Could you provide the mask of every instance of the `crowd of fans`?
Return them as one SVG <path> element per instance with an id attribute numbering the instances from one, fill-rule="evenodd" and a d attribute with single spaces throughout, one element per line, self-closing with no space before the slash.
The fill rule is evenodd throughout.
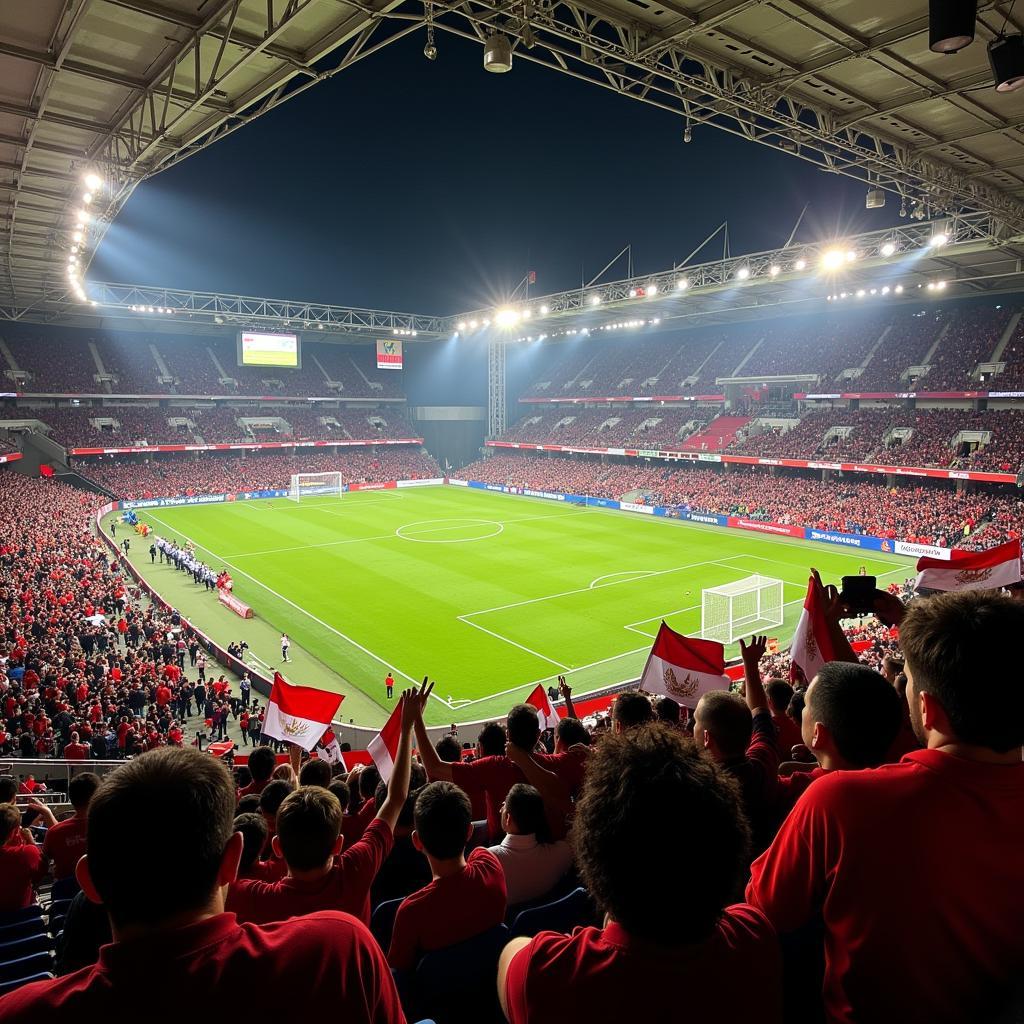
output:
<path id="1" fill-rule="evenodd" d="M 364 449 L 342 450 L 335 454 L 320 450 L 291 452 L 287 450 L 253 451 L 243 457 L 213 452 L 193 453 L 186 456 L 173 454 L 139 457 L 130 461 L 122 457 L 102 456 L 75 460 L 75 470 L 123 498 L 138 499 L 154 497 L 221 493 L 288 488 L 293 473 L 341 472 L 345 483 L 371 482 L 438 477 L 442 474 L 434 459 L 423 450 L 412 446 L 394 446 L 375 451 Z"/>
<path id="2" fill-rule="evenodd" d="M 25 758 L 65 757 L 74 759 L 126 757 L 167 744 L 180 746 L 192 742 L 197 730 L 208 733 L 237 712 L 226 677 L 214 671 L 197 639 L 178 613 L 145 601 L 119 563 L 89 528 L 96 496 L 63 484 L 2 471 L 0 485 L 0 757 L 15 754 Z"/>
<path id="3" fill-rule="evenodd" d="M 164 996 L 218 1018 L 256 990 L 263 1015 L 310 1014 L 369 1024 L 401 1024 L 430 1014 L 443 1024 L 617 1019 L 631 1013 L 659 1022 L 693 1018 L 796 1024 L 926 1020 L 940 1024 L 1017 1019 L 1023 958 L 1024 868 L 1018 855 L 1024 836 L 1024 705 L 1011 637 L 1024 628 L 1024 604 L 996 592 L 974 591 L 912 600 L 876 591 L 873 617 L 856 637 L 871 645 L 862 661 L 851 646 L 841 597 L 821 587 L 817 638 L 833 652 L 808 680 L 766 676 L 766 637 L 743 644 L 744 681 L 737 692 L 711 688 L 682 706 L 658 685 L 617 695 L 609 716 L 590 728 L 577 717 L 569 685 L 559 682 L 565 710 L 555 729 L 543 729 L 534 704 L 513 705 L 504 725 L 488 724 L 467 751 L 454 734 L 432 744 L 422 718 L 431 683 L 399 696 L 385 779 L 373 764 L 347 770 L 318 759 L 280 764 L 270 747 L 257 747 L 235 776 L 216 758 L 172 746 L 139 754 L 100 781 L 85 773 L 75 780 L 68 826 L 35 800 L 14 806 L 17 786 L 0 779 L 0 911 L 18 912 L 48 875 L 78 893 L 65 917 L 58 978 L 29 983 L 0 999 L 0 1017 L 14 1024 L 61 1018 L 105 1019 L 128 999 Z M 40 847 L 21 815 L 47 829 Z"/>
<path id="4" fill-rule="evenodd" d="M 323 407 L 261 405 L 251 405 L 159 408 L 154 406 L 120 404 L 87 406 L 16 406 L 5 411 L 5 420 L 35 419 L 42 423 L 52 438 L 66 447 L 97 447 L 302 440 L 360 440 L 409 438 L 417 436 L 402 409 L 370 411 Z M 266 429 L 258 425 L 260 420 L 267 421 Z M 333 422 L 328 425 L 322 423 L 323 418 Z M 4 419 L 0 419 L 0 431 L 4 425 Z"/>
<path id="5" fill-rule="evenodd" d="M 743 516 L 752 519 L 946 546 L 988 546 L 1020 533 L 1021 502 L 1016 493 L 978 491 L 958 493 L 952 485 L 943 483 L 888 486 L 853 477 L 828 482 L 797 474 L 773 475 L 761 467 L 714 469 L 630 462 L 611 464 L 588 459 L 510 454 L 487 457 L 460 470 L 459 477 L 534 489 L 617 499 L 628 494 L 635 500 L 637 491 L 648 504 L 678 507 L 700 513 Z"/>

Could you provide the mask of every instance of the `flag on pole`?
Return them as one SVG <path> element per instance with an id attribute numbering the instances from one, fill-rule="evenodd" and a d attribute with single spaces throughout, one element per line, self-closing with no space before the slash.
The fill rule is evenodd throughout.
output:
<path id="1" fill-rule="evenodd" d="M 969 551 L 953 549 L 948 560 L 922 556 L 917 563 L 918 574 L 916 588 L 944 591 L 981 590 L 996 589 L 1021 581 L 1021 539 L 1015 539 L 983 551 Z"/>
<path id="2" fill-rule="evenodd" d="M 662 622 L 640 680 L 640 688 L 648 693 L 665 695 L 682 704 L 694 707 L 701 696 L 710 691 L 729 689 L 730 681 L 725 672 L 724 645 L 718 642 L 685 636 L 676 632 Z"/>
<path id="3" fill-rule="evenodd" d="M 808 685 L 824 664 L 835 659 L 835 653 L 820 599 L 820 593 L 812 576 L 809 581 L 802 612 L 793 637 L 790 652 L 791 661 L 790 674 L 791 681 L 798 681 L 800 672 Z"/>
<path id="4" fill-rule="evenodd" d="M 328 729 L 323 735 L 317 745 L 316 752 L 319 757 L 331 764 L 340 763 L 342 759 L 340 744 L 335 734 L 332 729 Z"/>
<path id="5" fill-rule="evenodd" d="M 537 709 L 539 723 L 542 731 L 549 728 L 555 728 L 560 720 L 559 716 L 552 706 L 542 685 L 538 684 L 524 702 L 531 705 Z"/>
<path id="6" fill-rule="evenodd" d="M 402 732 L 401 721 L 402 700 L 398 702 L 388 720 L 377 735 L 368 743 L 368 750 L 383 780 L 387 783 L 393 771 Z"/>
<path id="7" fill-rule="evenodd" d="M 266 735 L 283 742 L 293 743 L 308 751 L 313 749 L 334 717 L 343 699 L 343 695 L 304 686 L 293 685 L 286 682 L 279 672 L 275 671 L 273 685 L 266 712 L 262 731 Z"/>

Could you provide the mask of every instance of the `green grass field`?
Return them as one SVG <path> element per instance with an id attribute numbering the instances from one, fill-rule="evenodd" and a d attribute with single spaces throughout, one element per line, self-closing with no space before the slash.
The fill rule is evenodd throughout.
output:
<path id="1" fill-rule="evenodd" d="M 855 573 L 862 564 L 884 584 L 910 573 L 909 559 L 624 513 L 454 487 L 359 492 L 295 503 L 282 499 L 139 512 L 161 535 L 193 540 L 213 568 L 227 567 L 234 577 L 236 594 L 255 609 L 255 620 L 242 620 L 168 565 L 150 565 L 142 540 L 133 536 L 132 559 L 159 592 L 217 640 L 247 639 L 252 653 L 268 666 L 279 665 L 278 633 L 287 631 L 293 643 L 288 680 L 344 691 L 343 717 L 365 725 L 381 724 L 389 711 L 382 680 L 391 667 L 399 684 L 429 674 L 437 683 L 427 722 L 471 721 L 498 715 L 537 684 L 566 673 L 578 694 L 637 676 L 661 619 L 685 633 L 699 632 L 701 589 L 759 574 L 784 580 L 785 624 L 772 632 L 787 642 L 798 618 L 810 565 L 818 568 L 827 582 Z"/>

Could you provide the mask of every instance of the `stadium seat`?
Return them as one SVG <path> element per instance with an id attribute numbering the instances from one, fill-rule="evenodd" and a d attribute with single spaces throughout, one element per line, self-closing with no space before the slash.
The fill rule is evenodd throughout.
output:
<path id="1" fill-rule="evenodd" d="M 23 921 L 0 926 L 0 943 L 6 943 L 38 935 L 45 935 L 46 929 L 42 916 L 34 916 Z"/>
<path id="2" fill-rule="evenodd" d="M 52 979 L 55 975 L 50 971 L 46 971 L 30 975 L 8 980 L 0 980 L 0 996 L 4 995 L 22 986 L 38 981 Z"/>
<path id="3" fill-rule="evenodd" d="M 80 889 L 77 879 L 73 875 L 66 878 L 54 880 L 51 890 L 51 897 L 53 901 L 71 901 Z"/>
<path id="4" fill-rule="evenodd" d="M 487 829 L 487 821 L 473 821 L 473 832 L 467 845 L 467 853 L 476 848 L 481 847 L 485 847 L 490 846 Z"/>
<path id="5" fill-rule="evenodd" d="M 465 942 L 426 954 L 418 964 L 406 992 L 411 1016 L 427 1014 L 439 1024 L 481 1024 L 501 1018 L 495 982 L 498 959 L 510 937 L 508 929 L 502 924 Z"/>
<path id="6" fill-rule="evenodd" d="M 380 903 L 374 910 L 371 917 L 370 928 L 372 934 L 382 949 L 386 951 L 390 945 L 391 938 L 395 919 L 399 905 L 403 902 L 403 897 Z"/>
<path id="7" fill-rule="evenodd" d="M 0 913 L 0 927 L 25 922 L 42 916 L 42 908 L 37 904 L 32 904 L 27 907 L 21 908 L 17 910 Z"/>
<path id="8" fill-rule="evenodd" d="M 68 910 L 74 897 L 63 899 L 54 899 L 47 909 L 47 916 L 51 921 L 56 916 L 66 916 Z"/>
<path id="9" fill-rule="evenodd" d="M 11 940 L 0 942 L 0 965 L 40 952 L 48 952 L 52 950 L 51 939 L 44 933 L 40 933 Z"/>
<path id="10" fill-rule="evenodd" d="M 50 972 L 53 966 L 53 958 L 51 953 L 43 951 L 34 953 L 0 964 L 0 982 L 12 981 L 18 979 L 25 979 L 38 974 Z"/>
<path id="11" fill-rule="evenodd" d="M 511 927 L 512 937 L 532 937 L 543 931 L 552 931 L 568 934 L 575 928 L 596 924 L 598 915 L 593 903 L 585 889 L 580 887 L 562 898 L 538 907 L 525 910 L 518 914 Z"/>

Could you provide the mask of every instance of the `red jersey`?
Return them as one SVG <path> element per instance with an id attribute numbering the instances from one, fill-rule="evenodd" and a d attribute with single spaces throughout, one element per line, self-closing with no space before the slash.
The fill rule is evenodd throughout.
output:
<path id="1" fill-rule="evenodd" d="M 635 938 L 613 920 L 603 928 L 578 928 L 570 935 L 543 931 L 512 959 L 505 979 L 510 1024 L 564 1024 L 568 1021 L 621 1021 L 636 1018 L 640 1008 L 642 1020 L 660 1024 L 672 1021 L 754 1021 L 765 1024 L 782 1021 L 781 956 L 775 933 L 764 916 L 754 908 L 740 903 L 725 910 L 712 935 L 702 943 L 675 948 L 659 947 Z"/>
<path id="2" fill-rule="evenodd" d="M 46 832 L 42 849 L 43 857 L 53 862 L 53 875 L 55 879 L 63 879 L 73 876 L 77 861 L 86 853 L 87 818 L 76 815 L 50 827 Z"/>
<path id="3" fill-rule="evenodd" d="M 122 1015 L 125 1005 L 146 1006 L 146 1019 L 154 1024 L 179 1024 L 182 1006 L 202 1006 L 204 1019 L 221 1020 L 238 1014 L 239 999 L 257 999 L 260 1015 L 271 1021 L 294 1018 L 297 1008 L 310 1020 L 343 1020 L 348 1024 L 406 1024 L 390 971 L 368 929 L 346 914 L 326 912 L 264 927 L 238 924 L 233 914 L 220 914 L 194 924 L 136 940 L 102 946 L 97 964 L 59 978 L 24 986 L 0 999 L 0 1016 L 6 1024 L 57 1024 L 71 1020 L 109 1020 Z"/>
<path id="4" fill-rule="evenodd" d="M 275 882 L 265 882 L 252 879 L 238 880 L 229 887 L 226 909 L 237 914 L 239 920 L 260 923 L 278 921 L 324 909 L 344 911 L 362 919 L 368 925 L 370 918 L 369 893 L 374 877 L 393 846 L 393 834 L 386 822 L 376 819 L 371 823 L 360 840 L 337 856 L 331 869 L 324 877 L 313 880 L 303 880 L 287 876 Z"/>
<path id="5" fill-rule="evenodd" d="M 506 888 L 503 870 L 497 858 L 488 849 L 478 848 L 472 851 L 463 870 L 451 876 L 435 879 L 402 902 L 397 911 L 387 962 L 396 970 L 412 970 L 424 953 L 454 945 L 480 934 L 502 923 L 506 909 Z"/>
<path id="6" fill-rule="evenodd" d="M 1024 842 L 1024 763 L 996 765 L 973 761 L 936 750 L 921 750 L 908 755 L 898 764 L 860 771 L 833 772 L 811 784 L 782 826 L 772 846 L 753 864 L 747 900 L 762 909 L 780 934 L 792 932 L 813 921 L 824 920 L 826 960 L 824 999 L 829 1022 L 918 1020 L 938 1024 L 986 1019 L 1004 1001 L 1024 959 L 1024 862 L 1019 855 Z"/>
<path id="7" fill-rule="evenodd" d="M 0 848 L 0 912 L 9 912 L 29 906 L 34 900 L 33 885 L 43 877 L 45 869 L 39 848 L 32 842 L 17 842 L 17 846 L 9 842 Z M 22 838 L 18 831 L 18 841 Z M 1 1012 L 0 1019 L 4 1019 Z"/>

